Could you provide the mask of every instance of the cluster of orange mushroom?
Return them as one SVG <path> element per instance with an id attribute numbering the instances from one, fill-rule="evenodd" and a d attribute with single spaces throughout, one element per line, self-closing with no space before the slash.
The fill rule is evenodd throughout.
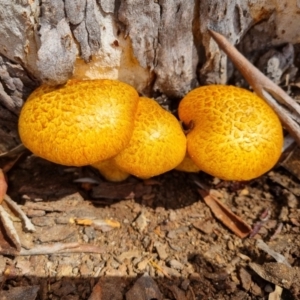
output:
<path id="1" fill-rule="evenodd" d="M 249 91 L 232 86 L 214 85 L 199 87 L 188 93 L 180 102 L 178 110 L 179 120 L 169 112 L 163 109 L 155 100 L 139 96 L 136 90 L 129 85 L 119 81 L 107 80 L 70 80 L 65 85 L 54 87 L 43 85 L 38 88 L 29 96 L 22 109 L 19 120 L 19 134 L 24 145 L 36 155 L 55 163 L 71 166 L 80 166 L 91 165 L 98 169 L 107 180 L 118 181 L 123 180 L 132 175 L 142 178 L 152 177 L 176 168 L 180 170 L 196 172 L 200 170 L 225 180 L 248 180 L 258 177 L 272 168 L 280 158 L 283 141 L 282 126 L 276 114 L 263 100 Z M 185 135 L 181 123 L 190 127 Z"/>

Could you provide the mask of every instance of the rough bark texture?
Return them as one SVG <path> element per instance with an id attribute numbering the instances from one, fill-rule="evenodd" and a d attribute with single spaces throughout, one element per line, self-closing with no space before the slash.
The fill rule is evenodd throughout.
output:
<path id="1" fill-rule="evenodd" d="M 165 96 L 178 99 L 200 83 L 226 83 L 233 74 L 233 68 L 206 31 L 208 26 L 228 37 L 233 44 L 238 44 L 241 51 L 252 61 L 256 63 L 261 56 L 276 46 L 288 43 L 294 44 L 300 41 L 298 26 L 300 19 L 300 10 L 297 0 L 260 0 L 239 0 L 229 1 L 207 0 L 169 1 L 165 0 L 149 1 L 120 0 L 116 1 L 104 0 L 25 0 L 21 1 L 1 0 L 0 5 L 0 141 L 2 151 L 17 143 L 17 115 L 28 94 L 34 87 L 42 82 L 54 85 L 64 83 L 70 78 L 113 78 L 132 84 L 142 94 L 150 96 Z M 288 56 L 282 54 L 285 58 L 291 56 L 293 45 L 288 45 Z M 293 55 L 287 61 L 293 61 Z M 275 56 L 269 53 L 269 58 Z"/>

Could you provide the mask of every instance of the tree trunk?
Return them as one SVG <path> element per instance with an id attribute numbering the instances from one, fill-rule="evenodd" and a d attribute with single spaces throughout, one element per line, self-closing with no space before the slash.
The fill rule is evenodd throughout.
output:
<path id="1" fill-rule="evenodd" d="M 278 83 L 282 80 L 282 74 L 288 69 L 293 68 L 294 54 L 293 44 L 299 43 L 300 37 L 298 26 L 300 22 L 300 10 L 296 0 L 236 0 L 230 1 L 208 0 L 151 0 L 119 0 L 115 1 L 107 0 L 1 0 L 0 5 L 1 18 L 0 35 L 0 153 L 5 151 L 18 144 L 17 124 L 18 114 L 29 93 L 42 82 L 53 85 L 62 84 L 72 77 L 83 79 L 107 78 L 118 79 L 134 86 L 140 94 L 163 99 L 179 99 L 190 90 L 200 84 L 217 83 L 228 83 L 235 75 L 235 81 L 244 86 L 243 81 L 209 35 L 206 28 L 210 27 L 223 34 L 234 44 L 238 44 L 240 51 Z"/>

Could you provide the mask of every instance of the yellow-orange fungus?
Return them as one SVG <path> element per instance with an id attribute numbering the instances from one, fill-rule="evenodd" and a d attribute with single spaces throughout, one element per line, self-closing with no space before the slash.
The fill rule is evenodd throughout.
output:
<path id="1" fill-rule="evenodd" d="M 114 158 L 115 162 L 120 168 L 129 173 L 138 177 L 147 178 L 161 174 L 175 168 L 184 158 L 186 151 L 186 138 L 182 130 L 179 122 L 172 114 L 165 110 L 154 100 L 147 98 L 141 97 L 139 101 L 138 107 L 134 124 L 134 129 L 132 137 L 127 147 L 116 156 Z"/>
<path id="2" fill-rule="evenodd" d="M 72 166 L 83 166 L 107 159 L 117 154 L 127 145 L 132 135 L 134 123 L 133 122 L 139 98 L 135 89 L 127 84 L 113 80 L 88 80 L 84 81 L 70 80 L 64 85 L 56 87 L 43 85 L 38 88 L 29 96 L 22 109 L 19 120 L 19 134 L 24 145 L 35 154 L 43 158 L 56 163 Z"/>
<path id="3" fill-rule="evenodd" d="M 180 120 L 185 124 L 189 124 L 193 120 L 194 126 L 187 136 L 187 149 L 188 153 L 197 166 L 203 171 L 207 173 L 225 180 L 249 180 L 258 177 L 271 169 L 277 162 L 281 154 L 283 142 L 283 133 L 281 124 L 276 114 L 261 98 L 249 91 L 237 87 L 220 85 L 211 85 L 198 88 L 188 93 L 180 103 L 178 112 Z"/>

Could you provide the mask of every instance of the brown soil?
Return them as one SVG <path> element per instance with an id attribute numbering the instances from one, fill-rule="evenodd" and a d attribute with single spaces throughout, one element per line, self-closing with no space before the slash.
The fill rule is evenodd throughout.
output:
<path id="1" fill-rule="evenodd" d="M 132 177 L 122 183 L 107 183 L 93 168 L 69 168 L 53 164 L 33 156 L 27 156 L 8 173 L 9 195 L 20 204 L 35 226 L 37 231 L 31 233 L 25 232 L 18 218 L 13 219 L 23 249 L 32 249 L 39 246 L 50 246 L 56 243 L 78 243 L 86 245 L 77 252 L 53 253 L 46 255 L 0 255 L 1 282 L 2 288 L 1 299 L 123 299 L 129 300 L 138 299 L 177 299 L 181 300 L 206 299 L 275 299 L 277 291 L 272 294 L 276 286 L 284 287 L 281 299 L 299 299 L 300 215 L 298 200 L 300 193 L 300 183 L 281 167 L 251 182 L 240 184 L 221 182 L 204 174 L 189 174 L 173 171 L 158 177 L 144 181 Z M 218 221 L 201 198 L 195 181 L 206 189 L 216 189 L 223 195 L 221 200 L 233 212 L 258 231 L 252 238 L 241 239 L 231 232 Z M 257 240 L 263 240 L 275 254 L 271 255 L 258 246 Z M 283 255 L 284 261 L 292 266 L 288 267 L 274 260 L 279 254 Z M 92 226 L 77 224 L 81 221 L 93 221 Z M 1 247 L 7 238 L 2 236 Z M 90 178 L 98 182 L 90 184 Z M 109 224 L 105 219 L 115 221 Z"/>

